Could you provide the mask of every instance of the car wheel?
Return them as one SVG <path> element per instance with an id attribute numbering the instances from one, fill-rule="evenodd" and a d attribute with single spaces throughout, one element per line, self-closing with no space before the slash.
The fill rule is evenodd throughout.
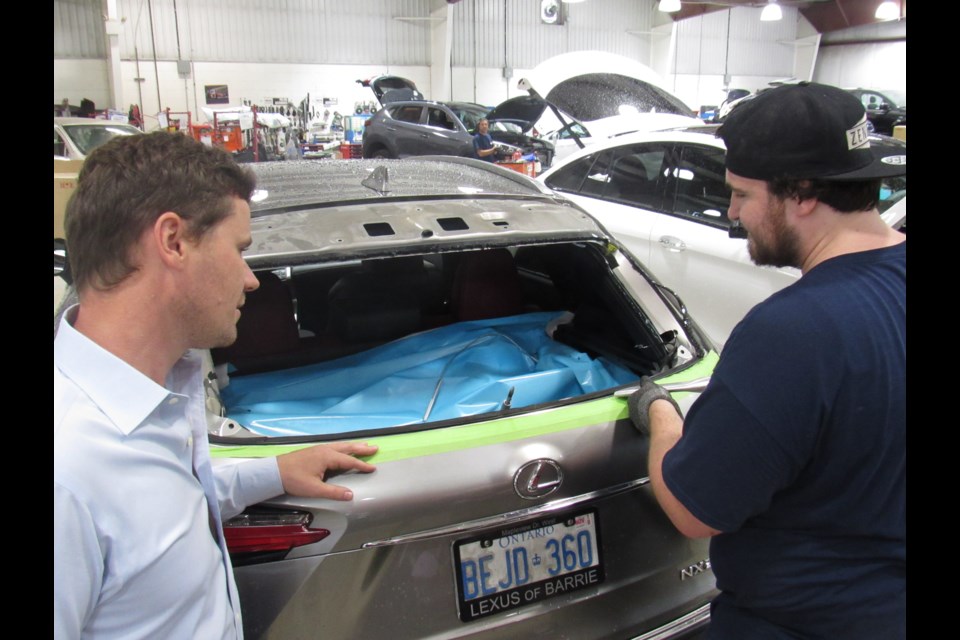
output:
<path id="1" fill-rule="evenodd" d="M 371 158 L 382 159 L 392 159 L 395 157 L 390 154 L 388 149 L 384 148 L 380 148 L 375 151 L 371 156 Z"/>
<path id="2" fill-rule="evenodd" d="M 872 134 L 875 133 L 875 126 L 873 122 L 869 120 L 867 120 L 867 129 L 868 133 Z"/>

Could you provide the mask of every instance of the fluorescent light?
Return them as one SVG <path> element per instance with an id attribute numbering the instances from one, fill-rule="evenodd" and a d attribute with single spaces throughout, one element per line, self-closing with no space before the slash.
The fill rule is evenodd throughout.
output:
<path id="1" fill-rule="evenodd" d="M 763 9 L 760 18 L 761 21 L 778 21 L 782 19 L 782 11 L 780 6 L 773 0 L 769 0 L 769 2 Z"/>
<path id="2" fill-rule="evenodd" d="M 669 13 L 677 12 L 681 10 L 681 4 L 680 0 L 660 0 L 658 7 L 658 11 Z"/>
<path id="3" fill-rule="evenodd" d="M 875 14 L 875 18 L 883 21 L 899 19 L 900 15 L 900 10 L 896 2 L 891 0 L 887 0 L 878 5 Z"/>

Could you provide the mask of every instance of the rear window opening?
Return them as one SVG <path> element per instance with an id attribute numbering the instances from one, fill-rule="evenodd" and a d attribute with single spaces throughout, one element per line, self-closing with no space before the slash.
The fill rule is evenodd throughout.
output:
<path id="1" fill-rule="evenodd" d="M 341 263 L 286 267 L 256 273 L 262 285 L 247 296 L 234 346 L 213 350 L 225 415 L 257 435 L 347 437 L 353 433 L 410 426 L 518 409 L 588 395 L 630 383 L 666 367 L 670 349 L 626 294 L 600 244 L 560 243 L 548 245 L 370 259 Z"/>

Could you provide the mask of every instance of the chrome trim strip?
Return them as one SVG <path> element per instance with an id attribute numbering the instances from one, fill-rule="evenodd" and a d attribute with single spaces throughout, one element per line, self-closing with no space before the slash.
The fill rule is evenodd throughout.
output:
<path id="1" fill-rule="evenodd" d="M 513 524 L 545 514 L 574 507 L 583 503 L 624 493 L 636 489 L 649 483 L 649 477 L 644 477 L 600 490 L 566 498 L 556 500 L 533 507 L 447 526 L 365 543 L 361 547 L 367 549 L 391 546 L 477 530 L 509 526 Z"/>
<path id="2" fill-rule="evenodd" d="M 710 604 L 706 604 L 693 611 L 658 628 L 632 639 L 633 640 L 667 640 L 709 623 L 710 617 Z"/>

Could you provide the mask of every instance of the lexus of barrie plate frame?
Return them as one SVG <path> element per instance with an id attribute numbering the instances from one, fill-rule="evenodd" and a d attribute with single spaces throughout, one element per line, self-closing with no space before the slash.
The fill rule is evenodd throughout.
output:
<path id="1" fill-rule="evenodd" d="M 600 535 L 596 508 L 553 515 L 454 542 L 454 567 L 460 619 L 465 622 L 518 608 L 555 596 L 595 586 L 603 582 L 605 575 L 601 555 Z"/>

